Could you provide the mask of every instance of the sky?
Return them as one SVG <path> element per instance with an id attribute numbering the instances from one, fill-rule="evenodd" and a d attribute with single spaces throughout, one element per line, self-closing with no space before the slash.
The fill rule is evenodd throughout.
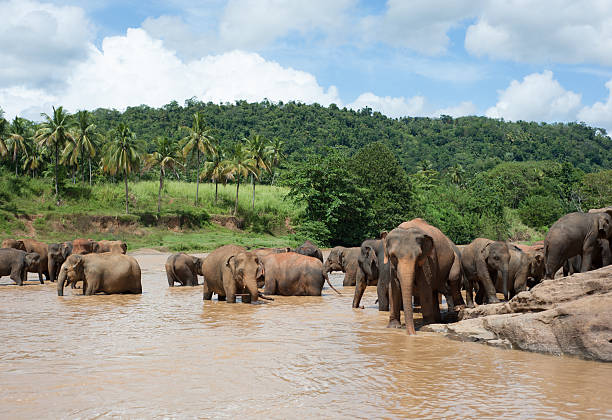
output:
<path id="1" fill-rule="evenodd" d="M 119 109 L 144 104 L 157 108 L 176 99 L 180 104 L 192 97 L 216 103 L 244 100 L 296 101 L 360 109 L 366 106 L 391 117 L 480 115 L 514 121 L 581 122 L 612 132 L 612 0 L 198 0 L 90 0 L 76 1 L 0 0 L 0 107 L 8 118 L 19 116 L 39 121 L 41 112 L 51 113 L 51 107 L 62 105 L 70 111 L 102 107 Z"/>

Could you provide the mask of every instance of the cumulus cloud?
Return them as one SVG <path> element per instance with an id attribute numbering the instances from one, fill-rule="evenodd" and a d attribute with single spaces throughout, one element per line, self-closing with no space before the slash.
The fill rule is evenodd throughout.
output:
<path id="1" fill-rule="evenodd" d="M 553 76 L 552 71 L 545 71 L 541 73 L 535 73 L 525 76 L 522 81 L 513 80 L 505 90 L 499 91 L 498 103 L 486 111 L 486 116 L 494 118 L 503 118 L 511 120 L 554 121 L 573 121 L 581 104 L 581 95 L 571 91 L 565 90 Z"/>
<path id="2" fill-rule="evenodd" d="M 424 109 L 425 99 L 421 96 L 415 96 L 407 99 L 403 97 L 392 97 L 388 96 L 382 97 L 376 95 L 370 91 L 362 94 L 354 101 L 346 106 L 349 108 L 359 110 L 368 107 L 385 115 L 396 118 L 406 116 L 420 116 L 424 115 Z"/>
<path id="3" fill-rule="evenodd" d="M 605 85 L 608 90 L 608 97 L 606 102 L 597 102 L 591 106 L 586 106 L 578 113 L 578 117 L 580 120 L 592 125 L 606 129 L 608 135 L 612 135 L 612 80 L 609 80 Z"/>
<path id="4" fill-rule="evenodd" d="M 9 86 L 26 85 L 37 87 L 61 84 L 73 65 L 87 56 L 88 46 L 94 35 L 93 26 L 81 8 L 68 6 L 61 6 L 29 0 L 12 0 L 0 3 L 0 14 L 2 21 L 0 28 L 0 86 Z"/>
<path id="5" fill-rule="evenodd" d="M 488 1 L 479 14 L 476 22 L 467 29 L 465 40 L 465 48 L 473 55 L 524 62 L 550 62 L 571 63 L 590 62 L 606 65 L 612 65 L 612 9 L 608 0 L 540 0 L 536 2 L 529 0 L 516 0 L 511 2 Z"/>
<path id="6" fill-rule="evenodd" d="M 372 42 L 382 42 L 397 47 L 405 47 L 429 55 L 435 55 L 443 53 L 447 50 L 449 43 L 448 31 L 465 19 L 474 16 L 482 1 L 478 0 L 459 0 L 448 2 L 442 6 L 437 2 L 433 2 L 429 0 L 415 0 L 411 1 L 399 0 L 388 0 L 385 13 L 378 16 L 369 16 L 364 18 L 361 25 L 366 39 Z"/>
<path id="7" fill-rule="evenodd" d="M 205 101 L 230 102 L 237 100 L 257 101 L 267 98 L 273 101 L 285 101 L 296 100 L 308 103 L 317 102 L 321 104 L 340 103 L 336 87 L 322 88 L 312 74 L 284 67 L 274 62 L 266 60 L 256 53 L 233 51 L 218 55 L 207 56 L 199 60 L 185 62 L 178 58 L 174 52 L 166 49 L 161 41 L 152 39 L 143 29 L 129 29 L 125 36 L 105 37 L 100 50 L 90 44 L 88 59 L 76 66 L 66 82 L 66 88 L 56 95 L 50 95 L 41 91 L 29 89 L 0 89 L 0 99 L 11 105 L 6 107 L 7 115 L 22 113 L 25 105 L 34 99 L 44 103 L 58 103 L 73 111 L 83 108 L 107 107 L 121 109 L 142 104 L 159 107 L 173 100 L 182 101 L 195 96 Z"/>
<path id="8" fill-rule="evenodd" d="M 433 114 L 433 116 L 437 117 L 441 115 L 448 115 L 455 118 L 463 116 L 475 115 L 477 111 L 476 105 L 469 101 L 464 101 L 459 104 L 454 106 L 453 106 L 436 110 Z"/>

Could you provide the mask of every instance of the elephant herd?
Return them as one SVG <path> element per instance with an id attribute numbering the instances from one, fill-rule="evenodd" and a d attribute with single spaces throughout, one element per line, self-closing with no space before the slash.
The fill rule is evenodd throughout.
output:
<path id="1" fill-rule="evenodd" d="M 562 266 L 564 274 L 587 271 L 611 264 L 612 207 L 581 213 L 571 213 L 562 217 L 551 226 L 543 242 L 529 246 L 480 238 L 467 245 L 457 246 L 437 228 L 418 218 L 401 224 L 390 232 L 382 232 L 379 239 L 367 239 L 358 247 L 334 247 L 324 263 L 322 252 L 309 240 L 297 248 L 269 248 L 249 249 L 235 245 L 221 246 L 203 259 L 182 253 L 169 256 L 165 266 L 169 285 L 197 286 L 198 275 L 203 276 L 203 300 L 211 300 L 215 293 L 219 300 L 234 303 L 239 296 L 243 302 L 257 303 L 259 299 L 271 299 L 267 295 L 302 296 L 320 296 L 325 281 L 338 293 L 329 281 L 328 273 L 334 271 L 345 272 L 343 286 L 355 286 L 352 307 L 363 308 L 360 303 L 367 286 L 377 286 L 378 310 L 389 311 L 389 328 L 401 328 L 400 311 L 404 311 L 407 334 L 414 334 L 413 304 L 420 305 L 424 323 L 441 322 L 440 295 L 445 297 L 449 313 L 454 313 L 459 306 L 499 302 L 498 292 L 507 300 L 547 278 L 552 279 Z M 0 276 L 8 275 L 21 286 L 29 272 L 38 273 L 41 284 L 44 276 L 51 281 L 58 280 L 58 295 L 62 296 L 65 285 L 83 281 L 83 294 L 108 293 L 141 293 L 141 271 L 135 259 L 126 255 L 127 245 L 119 241 L 95 241 L 83 239 L 49 245 L 29 239 L 17 240 L 7 239 L 0 250 Z"/>
<path id="2" fill-rule="evenodd" d="M 0 277 L 7 275 L 18 285 L 22 285 L 27 278 L 27 272 L 38 273 L 40 283 L 44 284 L 43 277 L 52 282 L 58 281 L 58 295 L 62 296 L 65 285 L 69 283 L 73 289 L 78 281 L 83 281 L 83 294 L 90 295 L 100 292 L 107 293 L 142 293 L 140 267 L 133 257 L 125 255 L 127 251 L 127 245 L 121 241 L 95 241 L 88 239 L 76 239 L 68 242 L 48 244 L 30 239 L 7 239 L 2 242 L 0 250 Z"/>

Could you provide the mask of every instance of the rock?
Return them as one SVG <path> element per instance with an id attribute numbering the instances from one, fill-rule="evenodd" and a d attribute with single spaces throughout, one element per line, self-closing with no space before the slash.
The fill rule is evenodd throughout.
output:
<path id="1" fill-rule="evenodd" d="M 452 324 L 433 324 L 425 326 L 420 330 L 442 333 L 453 339 L 480 342 L 496 346 L 559 355 L 572 355 L 587 359 L 612 362 L 612 265 L 601 269 L 585 273 L 581 273 L 555 280 L 547 280 L 530 290 L 517 295 L 510 302 L 479 306 L 473 309 L 463 309 L 458 316 L 462 321 Z"/>

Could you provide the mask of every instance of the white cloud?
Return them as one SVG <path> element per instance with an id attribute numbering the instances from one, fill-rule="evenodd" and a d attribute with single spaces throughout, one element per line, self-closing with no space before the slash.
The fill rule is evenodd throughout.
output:
<path id="1" fill-rule="evenodd" d="M 578 114 L 579 119 L 593 126 L 605 128 L 609 136 L 612 135 L 612 80 L 609 80 L 605 85 L 609 92 L 609 94 L 606 102 L 597 102 L 591 106 L 584 107 Z"/>
<path id="2" fill-rule="evenodd" d="M 397 47 L 405 47 L 427 55 L 435 55 L 444 53 L 449 45 L 448 31 L 465 19 L 473 16 L 480 5 L 481 0 L 459 0 L 447 2 L 443 5 L 438 2 L 427 0 L 387 0 L 387 9 L 383 15 L 377 16 L 368 16 L 362 20 L 362 32 L 367 40 L 374 42 L 382 42 Z"/>
<path id="3" fill-rule="evenodd" d="M 12 86 L 25 85 L 41 87 L 61 83 L 74 64 L 87 56 L 89 42 L 93 39 L 94 32 L 93 26 L 81 8 L 68 6 L 61 6 L 29 0 L 12 0 L 0 3 L 0 14 L 2 18 L 0 26 L 0 86 Z"/>
<path id="4" fill-rule="evenodd" d="M 472 102 L 468 101 L 464 101 L 459 104 L 454 106 L 453 106 L 436 110 L 432 115 L 436 117 L 443 115 L 448 115 L 455 118 L 463 116 L 475 115 L 477 111 L 476 106 Z"/>
<path id="5" fill-rule="evenodd" d="M 609 0 L 587 0 L 583 1 L 569 0 L 515 0 L 510 2 L 488 1 L 479 14 L 477 22 L 468 28 L 465 39 L 465 48 L 473 55 L 524 62 L 549 62 L 572 63 L 591 62 L 606 65 L 612 65 L 612 8 Z"/>
<path id="6" fill-rule="evenodd" d="M 300 101 L 308 103 L 317 102 L 323 105 L 341 103 L 334 85 L 325 90 L 311 74 L 289 68 L 285 68 L 274 62 L 267 61 L 257 54 L 237 51 L 206 57 L 196 61 L 185 62 L 179 59 L 173 51 L 167 50 L 159 40 L 154 40 L 143 29 L 129 29 L 126 35 L 105 38 L 100 50 L 90 44 L 90 54 L 87 60 L 76 66 L 66 82 L 66 88 L 54 96 L 40 90 L 24 89 L 0 89 L 0 96 L 9 116 L 21 113 L 34 103 L 60 104 L 72 111 L 79 109 L 103 107 L 120 109 L 141 104 L 159 107 L 173 100 L 181 101 L 196 96 L 205 101 L 222 102 L 239 100 L 258 101 L 267 98 L 273 101 Z"/>
<path id="7" fill-rule="evenodd" d="M 485 114 L 489 117 L 513 120 L 548 121 L 573 121 L 581 104 L 581 95 L 564 89 L 554 77 L 552 71 L 545 71 L 541 73 L 535 73 L 525 76 L 521 82 L 513 80 L 505 90 L 499 91 L 499 99 L 495 106 L 488 109 Z"/>
<path id="8" fill-rule="evenodd" d="M 424 109 L 425 99 L 421 96 L 415 96 L 407 99 L 403 97 L 391 97 L 389 96 L 381 97 L 369 92 L 362 94 L 354 101 L 346 106 L 349 108 L 359 110 L 365 107 L 369 107 L 373 110 L 394 118 L 406 116 L 420 116 L 424 115 Z"/>

